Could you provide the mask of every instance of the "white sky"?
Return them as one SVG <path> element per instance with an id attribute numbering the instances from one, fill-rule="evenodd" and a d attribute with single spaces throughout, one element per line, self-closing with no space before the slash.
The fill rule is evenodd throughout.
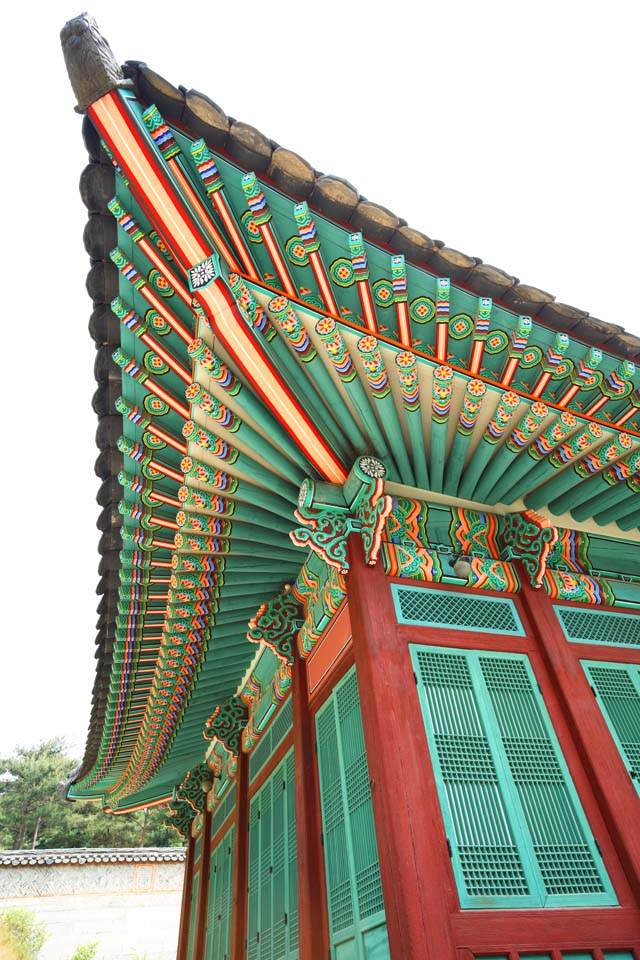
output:
<path id="1" fill-rule="evenodd" d="M 249 122 L 323 171 L 349 178 L 366 197 L 389 207 L 415 227 L 603 319 L 640 333 L 634 290 L 638 258 L 638 12 L 633 2 L 467 2 L 337 2 L 147 3 L 93 1 L 89 9 L 119 60 L 141 59 L 174 84 L 199 89 L 217 101 L 230 116 Z M 86 329 L 91 306 L 83 286 L 89 263 L 81 242 L 86 216 L 76 186 L 87 159 L 59 44 L 59 29 L 82 8 L 53 0 L 49 3 L 13 4 L 3 18 L 3 300 L 2 409 L 5 456 L 2 655 L 0 661 L 0 754 L 49 736 L 66 735 L 79 754 L 86 738 L 92 681 L 98 580 L 95 420 L 91 407 L 94 347 Z"/>

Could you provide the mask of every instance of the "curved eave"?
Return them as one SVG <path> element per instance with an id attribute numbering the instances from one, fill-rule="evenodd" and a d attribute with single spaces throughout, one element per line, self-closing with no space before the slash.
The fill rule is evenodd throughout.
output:
<path id="1" fill-rule="evenodd" d="M 619 360 L 639 358 L 639 341 L 495 270 L 410 230 L 385 209 L 361 200 L 347 184 L 318 175 L 308 164 L 233 122 L 201 94 L 176 90 L 143 65 L 130 63 L 126 69 L 142 103 L 158 103 L 182 152 L 172 165 L 150 141 L 135 100 L 125 106 L 190 217 L 194 210 L 179 177 L 206 213 L 197 230 L 213 226 L 244 268 L 234 281 L 220 249 L 223 288 L 237 291 L 239 307 L 227 293 L 236 322 L 244 323 L 247 299 L 270 321 L 273 337 L 252 329 L 257 352 L 290 385 L 293 405 L 305 411 L 347 470 L 356 454 L 370 451 L 385 459 L 397 489 L 498 511 L 532 505 L 553 515 L 559 525 L 599 529 L 614 536 L 639 540 L 633 502 L 640 425 L 636 410 L 621 423 L 637 390 L 637 375 Z M 100 798 L 124 807 L 165 795 L 206 752 L 200 734 L 214 706 L 234 693 L 255 649 L 246 641 L 246 624 L 259 605 L 295 576 L 303 557 L 288 542 L 296 490 L 303 475 L 319 475 L 303 444 L 295 449 L 273 410 L 259 400 L 251 376 L 214 339 L 206 321 L 191 312 L 185 298 L 154 286 L 156 300 L 174 321 L 144 331 L 174 363 L 150 368 L 162 391 L 183 407 L 185 380 L 176 367 L 228 409 L 228 419 L 190 401 L 189 419 L 216 439 L 221 457 L 183 435 L 180 410 L 149 407 L 149 385 L 120 373 L 130 357 L 142 371 L 151 347 L 112 314 L 109 304 L 116 295 L 142 318 L 152 305 L 122 267 L 122 258 L 151 286 L 151 271 L 162 271 L 188 290 L 184 274 L 148 238 L 162 225 L 102 154 L 92 124 L 85 118 L 83 129 L 91 160 L 80 186 L 90 214 L 84 242 L 93 262 L 87 285 L 95 303 L 90 328 L 98 348 L 96 367 L 100 490 L 101 567 L 96 683 L 85 759 L 69 795 Z M 149 721 L 149 704 L 158 699 L 159 658 L 166 645 L 167 564 L 183 555 L 213 565 L 216 549 L 176 550 L 174 536 L 185 453 L 209 472 L 222 469 L 238 487 L 230 492 L 186 477 L 186 487 L 227 493 L 240 522 L 218 542 L 230 545 L 224 582 L 208 592 L 196 660 L 170 724 Z M 223 180 L 227 204 L 240 244 L 221 219 L 190 156 L 190 143 L 204 135 Z M 250 170 L 258 170 L 281 269 L 273 260 L 264 231 L 243 227 L 253 208 L 240 178 Z M 240 384 L 240 394 L 230 393 L 213 373 L 192 357 L 178 327 L 199 338 Z M 315 271 L 292 205 L 307 196 L 323 261 Z M 336 327 L 355 375 L 342 377 L 317 329 L 327 318 Z M 114 219 L 107 206 L 113 195 L 143 229 L 148 250 Z M 508 383 L 504 376 L 525 314 L 534 315 L 533 331 Z M 295 334 L 271 302 L 289 282 Z M 396 357 L 408 350 L 414 356 L 413 383 L 398 378 Z M 136 472 L 134 450 L 157 457 L 169 472 L 146 467 Z M 605 348 L 605 357 L 584 372 L 588 343 Z M 481 331 L 479 297 L 491 297 L 489 329 Z M 197 525 L 215 517 L 209 507 L 191 503 Z M 125 463 L 137 481 L 122 490 L 116 480 Z M 446 344 L 438 359 L 437 316 L 447 327 Z M 391 254 L 405 255 L 404 275 L 392 269 Z M 621 387 L 597 406 L 606 382 Z M 498 481 L 511 499 L 487 496 Z M 128 412 L 116 416 L 113 405 L 122 394 Z M 439 291 L 438 278 L 451 279 L 446 300 Z M 116 244 L 121 252 L 119 272 L 109 253 Z M 444 391 L 434 405 L 434 383 L 439 377 Z M 566 348 L 556 335 L 569 331 L 572 341 Z M 374 333 L 378 343 L 360 343 L 367 331 Z M 221 535 L 197 528 L 196 539 Z M 120 368 L 110 359 L 120 349 Z M 505 407 L 505 392 L 517 398 Z M 159 439 L 156 427 L 174 443 Z M 571 383 L 579 388 L 566 400 Z"/>

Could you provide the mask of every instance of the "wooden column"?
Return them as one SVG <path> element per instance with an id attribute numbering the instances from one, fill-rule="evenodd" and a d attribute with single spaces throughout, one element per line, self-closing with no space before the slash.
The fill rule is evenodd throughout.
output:
<path id="1" fill-rule="evenodd" d="M 525 569 L 518 563 L 522 586 L 521 599 L 537 636 L 541 654 L 550 673 L 577 750 L 584 765 L 599 806 L 624 870 L 637 902 L 640 903 L 640 832 L 637 828 L 638 818 L 638 797 L 610 735 L 604 719 L 597 704 L 584 671 L 563 632 L 550 600 L 543 588 L 533 589 Z M 613 648 L 611 660 L 616 659 Z"/>
<path id="2" fill-rule="evenodd" d="M 367 566 L 360 536 L 353 533 L 349 539 L 350 571 L 346 578 L 363 724 L 372 793 L 372 799 L 391 956 L 392 960 L 453 960 L 455 954 L 449 916 L 457 904 L 435 782 L 428 755 L 428 748 L 408 649 L 398 641 L 396 620 L 390 589 L 381 565 Z"/>
<path id="3" fill-rule="evenodd" d="M 321 817 L 315 749 L 314 725 L 309 706 L 308 686 L 306 664 L 297 654 L 291 672 L 293 676 L 292 693 L 295 776 L 296 833 L 297 855 L 299 930 L 299 956 L 305 960 L 326 960 L 328 953 L 328 930 L 324 860 L 321 843 Z"/>
<path id="4" fill-rule="evenodd" d="M 176 960 L 187 960 L 188 951 L 191 899 L 193 884 L 195 841 L 190 834 L 187 846 L 184 876 L 181 909 L 179 932 Z"/>
<path id="5" fill-rule="evenodd" d="M 196 928 L 193 952 L 193 960 L 201 960 L 205 955 L 205 949 L 207 930 L 207 919 L 210 873 L 210 858 L 211 854 L 210 845 L 211 837 L 212 815 L 206 808 L 206 800 L 202 831 L 200 865 L 200 878 L 198 892 L 198 901 L 195 922 Z"/>
<path id="6" fill-rule="evenodd" d="M 246 950 L 245 946 L 247 925 L 248 881 L 248 828 L 249 806 L 248 798 L 249 774 L 248 755 L 241 750 L 238 759 L 236 782 L 236 804 L 234 820 L 235 831 L 232 888 L 232 905 L 230 951 L 230 960 L 245 960 Z"/>

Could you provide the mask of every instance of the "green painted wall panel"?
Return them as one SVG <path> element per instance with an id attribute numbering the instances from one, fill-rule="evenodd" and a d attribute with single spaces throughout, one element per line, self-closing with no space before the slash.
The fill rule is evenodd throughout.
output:
<path id="1" fill-rule="evenodd" d="M 196 920 L 200 875 L 199 873 L 194 876 L 191 897 L 191 905 L 189 919 L 189 930 L 187 954 L 188 960 L 192 960 L 193 956 L 193 951 L 195 936 Z"/>

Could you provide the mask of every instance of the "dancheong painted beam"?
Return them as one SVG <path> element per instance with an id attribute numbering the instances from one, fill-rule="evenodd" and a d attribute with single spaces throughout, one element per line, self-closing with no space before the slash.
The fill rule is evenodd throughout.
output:
<path id="1" fill-rule="evenodd" d="M 403 225 L 393 215 L 226 114 L 203 95 L 178 89 L 135 60 L 121 68 L 89 16 L 67 23 L 61 39 L 90 157 L 81 190 L 91 212 L 85 238 L 93 262 L 87 283 L 95 304 L 89 327 L 97 345 L 100 538 L 98 668 L 85 758 L 67 794 L 73 799 L 97 799 L 111 815 L 160 804 L 188 844 L 179 958 L 310 958 L 498 960 L 640 960 L 640 793 L 640 372 L 640 342 Z"/>

